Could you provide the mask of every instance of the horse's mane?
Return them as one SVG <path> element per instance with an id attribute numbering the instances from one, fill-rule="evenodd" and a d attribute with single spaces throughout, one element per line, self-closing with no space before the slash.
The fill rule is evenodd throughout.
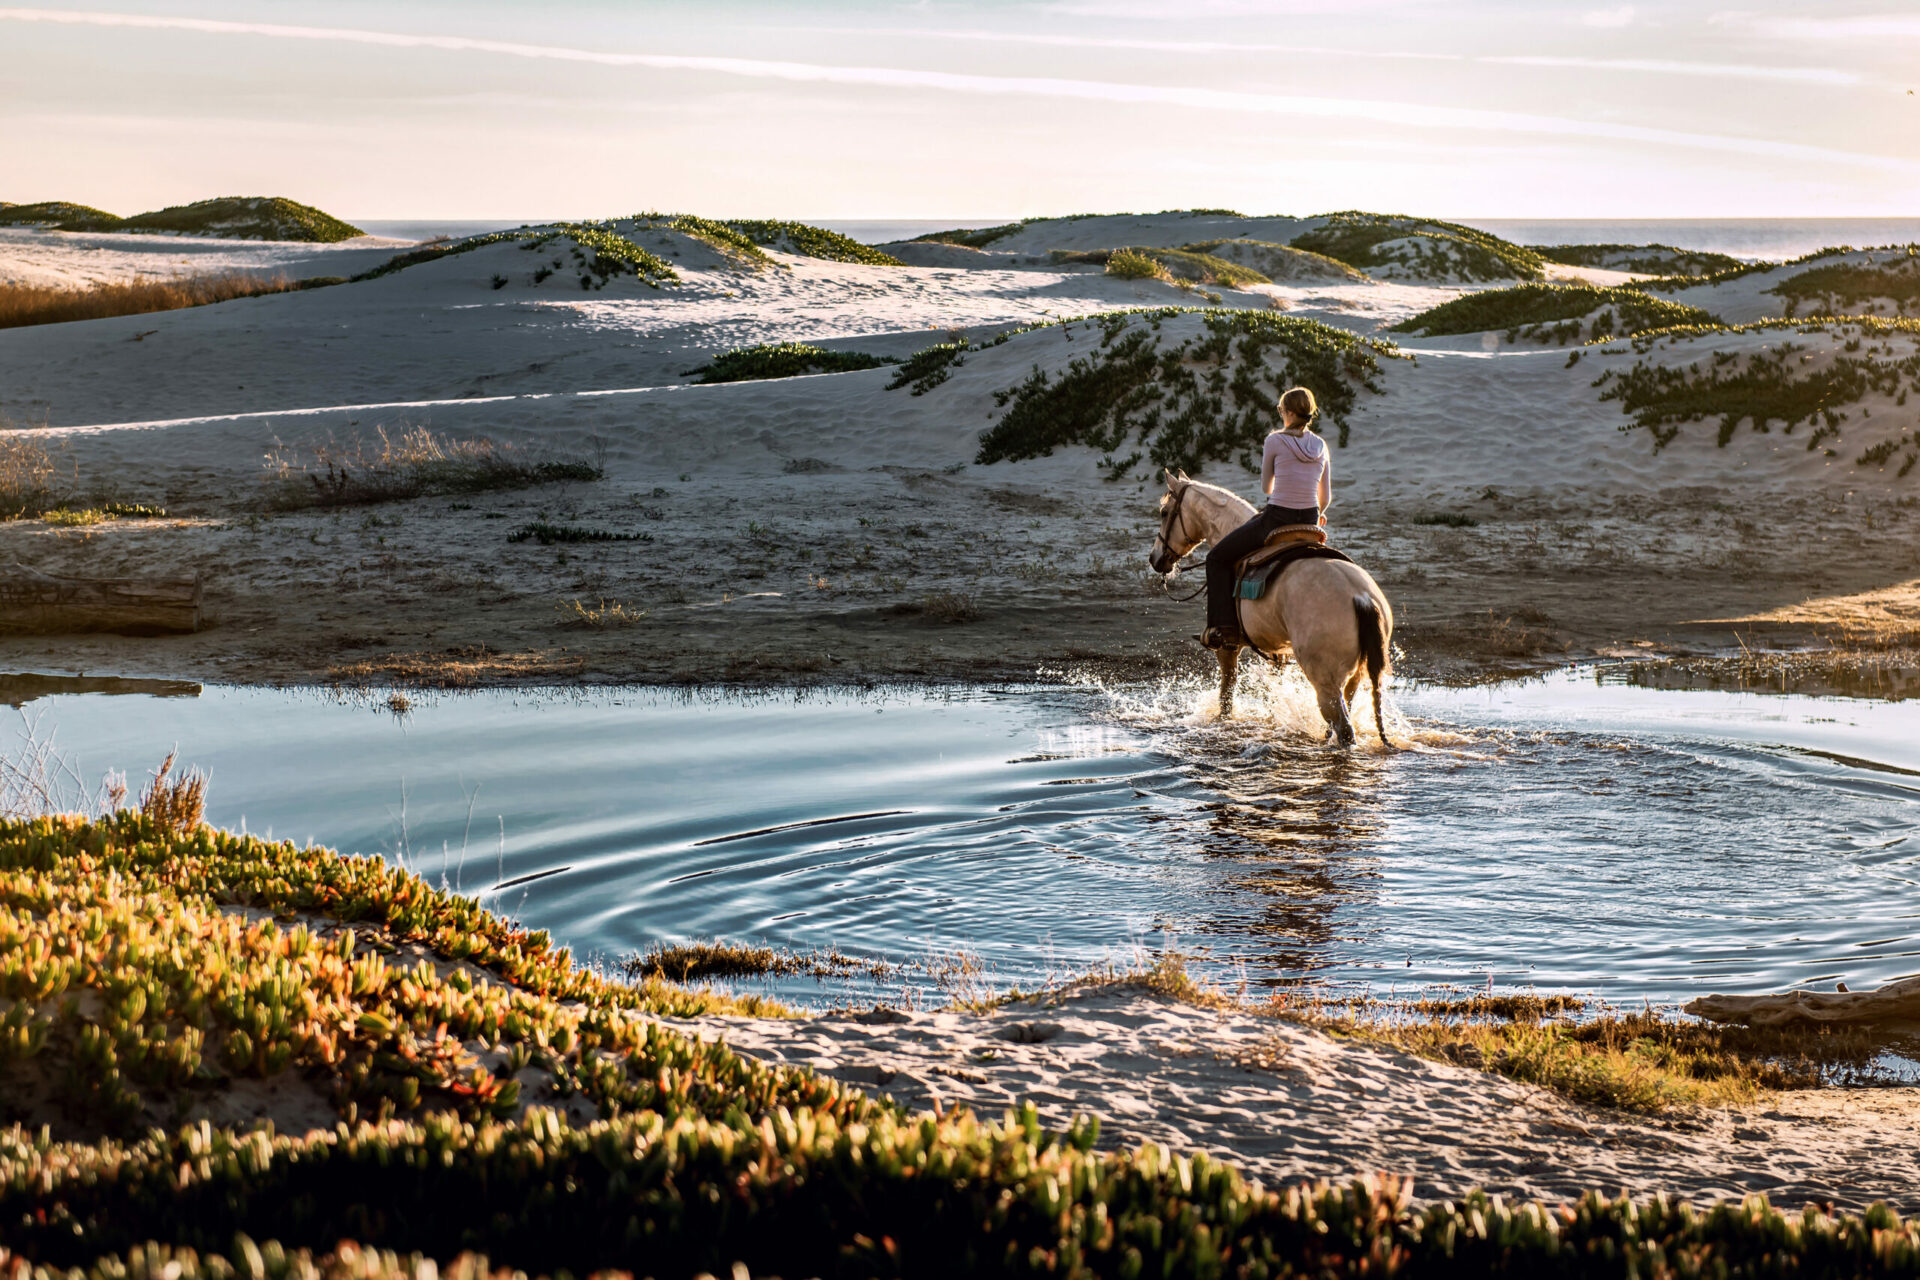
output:
<path id="1" fill-rule="evenodd" d="M 1201 490 L 1215 497 L 1251 506 L 1239 495 L 1226 487 L 1182 476 L 1179 480 L 1183 487 Z"/>

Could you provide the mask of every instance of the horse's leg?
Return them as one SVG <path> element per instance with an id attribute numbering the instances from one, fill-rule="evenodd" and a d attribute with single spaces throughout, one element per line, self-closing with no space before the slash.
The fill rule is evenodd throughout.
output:
<path id="1" fill-rule="evenodd" d="M 1317 690 L 1319 708 L 1329 727 L 1331 735 L 1344 747 L 1351 747 L 1355 741 L 1355 732 L 1349 713 L 1347 699 L 1341 697 L 1337 686 Z"/>
<path id="2" fill-rule="evenodd" d="M 1237 647 L 1224 647 L 1216 651 L 1220 670 L 1219 689 L 1219 715 L 1223 720 L 1232 716 L 1234 695 L 1237 677 L 1237 665 L 1241 650 Z"/>

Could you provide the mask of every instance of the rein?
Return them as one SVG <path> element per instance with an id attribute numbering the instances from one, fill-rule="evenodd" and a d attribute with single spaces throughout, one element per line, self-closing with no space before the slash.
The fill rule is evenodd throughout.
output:
<path id="1" fill-rule="evenodd" d="M 1160 529 L 1156 536 L 1156 541 L 1171 552 L 1171 543 L 1168 537 L 1174 526 L 1183 519 L 1182 503 L 1189 489 L 1184 487 L 1173 494 L 1172 508 L 1163 521 Z M 1177 564 L 1163 577 L 1163 591 L 1165 582 L 1181 572 L 1205 561 Z M 1206 582 L 1204 576 L 1199 586 L 1187 596 L 1173 598 L 1178 602 L 1187 602 L 1196 598 L 1206 590 Z"/>

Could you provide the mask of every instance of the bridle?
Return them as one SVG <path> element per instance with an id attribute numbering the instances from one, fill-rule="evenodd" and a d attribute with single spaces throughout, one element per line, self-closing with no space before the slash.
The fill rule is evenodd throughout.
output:
<path id="1" fill-rule="evenodd" d="M 1184 518 L 1182 504 L 1190 486 L 1184 486 L 1173 492 L 1171 510 L 1161 517 L 1155 540 L 1156 550 L 1163 548 L 1169 557 L 1177 561 L 1179 557 L 1173 554 L 1169 535 Z"/>
<path id="2" fill-rule="evenodd" d="M 1166 571 L 1165 579 L 1169 579 L 1183 569 L 1194 567 L 1178 563 L 1179 557 L 1174 555 L 1169 537 L 1184 521 L 1183 501 L 1191 487 L 1190 483 L 1174 491 L 1171 509 L 1162 516 L 1155 540 L 1156 556 L 1161 548 L 1177 562 Z M 1185 599 L 1191 600 L 1206 589 L 1204 579 L 1200 586 Z"/>

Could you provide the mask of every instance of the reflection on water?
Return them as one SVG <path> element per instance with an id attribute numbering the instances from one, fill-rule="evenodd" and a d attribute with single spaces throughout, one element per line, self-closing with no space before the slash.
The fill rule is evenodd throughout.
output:
<path id="1" fill-rule="evenodd" d="M 212 821 L 396 858 L 609 962 L 660 942 L 719 936 L 905 960 L 966 949 L 1002 980 L 1030 982 L 1173 938 L 1230 981 L 1364 985 L 1379 993 L 1444 983 L 1571 989 L 1629 1002 L 1843 980 L 1858 989 L 1920 970 L 1915 822 L 1920 818 L 1920 705 L 1735 694 L 1655 692 L 1577 671 L 1488 689 L 1400 689 L 1389 728 L 1407 750 L 1331 749 L 1298 675 L 1250 674 L 1235 718 L 1220 721 L 1201 683 L 870 695 L 692 699 L 653 692 L 445 697 L 397 717 L 310 693 L 210 688 L 194 701 L 60 694 L 37 704 L 83 771 L 143 770 L 172 749 L 212 772 Z M 804 979 L 788 994 L 820 997 Z"/>
<path id="2" fill-rule="evenodd" d="M 1678 659 L 1628 663 L 1609 671 L 1609 678 L 1640 687 L 1669 690 L 1708 690 L 1864 698 L 1899 701 L 1920 697 L 1920 657 L 1911 650 L 1890 651 L 1786 652 L 1759 652 L 1733 657 Z"/>

